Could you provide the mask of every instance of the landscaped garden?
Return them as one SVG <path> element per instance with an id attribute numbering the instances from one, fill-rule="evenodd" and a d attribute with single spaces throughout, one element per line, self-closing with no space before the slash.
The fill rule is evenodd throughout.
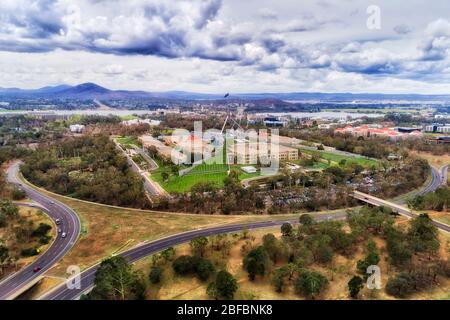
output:
<path id="1" fill-rule="evenodd" d="M 319 154 L 320 158 L 331 162 L 331 164 L 337 164 L 342 163 L 340 162 L 344 160 L 348 163 L 353 162 L 366 167 L 369 167 L 378 165 L 378 162 L 375 160 L 361 156 L 349 156 L 338 154 L 328 152 L 319 150 L 315 151 L 307 150 L 302 148 L 301 152 L 307 154 L 312 154 L 316 153 Z"/>

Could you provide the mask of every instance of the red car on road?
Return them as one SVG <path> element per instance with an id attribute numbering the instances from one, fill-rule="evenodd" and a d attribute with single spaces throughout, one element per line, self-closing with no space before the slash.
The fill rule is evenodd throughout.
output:
<path id="1" fill-rule="evenodd" d="M 41 269 L 41 267 L 37 266 L 33 268 L 33 272 L 36 273 L 40 271 Z"/>

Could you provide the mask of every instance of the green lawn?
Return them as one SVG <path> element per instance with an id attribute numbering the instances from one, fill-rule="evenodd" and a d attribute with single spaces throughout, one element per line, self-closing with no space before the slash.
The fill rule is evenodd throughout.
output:
<path id="1" fill-rule="evenodd" d="M 348 164 L 348 162 L 354 162 L 358 164 L 363 166 L 368 167 L 375 165 L 378 165 L 378 161 L 370 159 L 363 157 L 358 157 L 346 156 L 327 152 L 318 150 L 314 151 L 302 149 L 301 152 L 308 154 L 311 154 L 315 152 L 319 153 L 321 158 L 326 160 L 330 160 L 332 162 L 338 163 L 342 160 L 346 160 Z"/>
<path id="2" fill-rule="evenodd" d="M 121 120 L 125 121 L 138 119 L 139 118 L 135 115 L 123 115 L 119 117 L 121 118 Z"/>
<path id="3" fill-rule="evenodd" d="M 151 175 L 152 179 L 159 183 L 167 192 L 188 192 L 197 182 L 212 182 L 219 188 L 223 187 L 224 179 L 227 177 L 228 165 L 224 164 L 205 164 L 205 163 L 196 167 L 189 173 L 183 176 L 178 176 L 171 174 L 168 181 L 163 181 L 162 172 L 166 170 L 162 166 Z M 239 179 L 242 180 L 258 176 L 259 173 L 250 174 L 240 171 Z M 238 165 L 233 165 L 232 168 L 240 170 Z"/>
<path id="4" fill-rule="evenodd" d="M 125 136 L 123 137 L 119 137 L 116 139 L 118 143 L 124 146 L 128 146 L 133 145 L 140 147 L 142 147 L 142 145 L 140 141 L 135 137 L 129 136 Z"/>

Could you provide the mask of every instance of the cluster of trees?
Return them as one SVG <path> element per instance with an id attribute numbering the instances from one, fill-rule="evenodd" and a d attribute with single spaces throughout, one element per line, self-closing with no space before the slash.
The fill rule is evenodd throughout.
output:
<path id="1" fill-rule="evenodd" d="M 436 278 L 440 275 L 448 276 L 449 270 L 447 262 L 440 259 L 438 254 L 439 245 L 438 232 L 431 219 L 425 213 L 411 220 L 407 229 L 395 225 L 395 216 L 389 208 L 374 208 L 364 207 L 358 212 L 348 212 L 348 224 L 351 230 L 345 230 L 343 223 L 335 221 L 315 222 L 310 215 L 305 214 L 300 217 L 300 225 L 296 228 L 286 222 L 281 228 L 282 237 L 278 239 L 272 234 L 268 234 L 263 237 L 261 245 L 254 248 L 247 246 L 243 246 L 244 257 L 243 265 L 251 281 L 258 277 L 270 276 L 272 285 L 277 292 L 283 292 L 288 285 L 292 285 L 296 292 L 308 298 L 315 298 L 325 291 L 328 285 L 328 280 L 325 276 L 311 268 L 314 265 L 331 266 L 336 254 L 352 257 L 362 243 L 366 243 L 365 256 L 354 265 L 356 273 L 348 282 L 349 297 L 357 298 L 367 279 L 369 266 L 377 266 L 381 259 L 380 252 L 372 238 L 377 237 L 385 240 L 389 263 L 401 271 L 401 275 L 389 279 L 386 289 L 387 293 L 400 297 L 426 288 L 425 279 L 432 285 L 437 283 Z M 424 255 L 427 259 L 418 259 Z M 405 278 L 409 280 L 405 286 Z"/>
<path id="2" fill-rule="evenodd" d="M 142 274 L 132 269 L 132 266 L 124 257 L 116 256 L 102 261 L 95 275 L 94 286 L 93 290 L 89 294 L 82 297 L 82 299 L 91 300 L 141 300 L 145 298 L 145 293 L 146 289 Z"/>
<path id="3" fill-rule="evenodd" d="M 196 275 L 203 282 L 212 279 L 207 288 L 207 293 L 211 298 L 218 299 L 232 299 L 238 287 L 236 279 L 228 272 L 223 269 L 215 273 L 215 266 L 212 261 L 205 256 L 207 253 L 222 252 L 228 242 L 228 235 L 221 235 L 210 238 L 200 237 L 193 239 L 190 243 L 192 255 L 186 255 L 176 256 L 176 250 L 172 247 L 166 249 L 159 253 L 152 256 L 152 263 L 148 277 L 149 281 L 151 285 L 157 285 L 163 282 L 169 266 L 171 265 L 175 273 L 182 276 Z M 139 272 L 134 271 L 131 264 L 126 261 L 123 257 L 117 256 L 105 260 L 101 263 L 95 275 L 94 288 L 89 294 L 82 297 L 83 299 L 104 300 L 133 300 L 145 298 L 147 289 L 143 274 Z"/>
<path id="4" fill-rule="evenodd" d="M 215 128 L 216 129 L 221 130 L 223 124 L 225 120 L 225 117 L 212 116 L 206 117 L 199 117 L 198 119 L 186 118 L 181 118 L 175 114 L 167 114 L 160 125 L 162 129 L 167 129 L 176 128 L 185 129 L 190 131 L 194 131 L 194 121 L 201 121 L 203 130 L 211 129 Z"/>
<path id="5" fill-rule="evenodd" d="M 202 281 L 206 281 L 212 277 L 214 278 L 207 287 L 207 293 L 209 297 L 216 299 L 233 299 L 234 295 L 238 288 L 236 279 L 227 271 L 223 269 L 216 273 L 214 263 L 209 259 L 205 258 L 206 251 L 220 251 L 226 254 L 229 242 L 226 240 L 226 236 L 219 236 L 213 237 L 211 242 L 205 237 L 201 236 L 191 240 L 190 244 L 192 256 L 184 255 L 180 256 L 173 261 L 172 266 L 175 272 L 180 275 L 194 274 Z"/>
<path id="6" fill-rule="evenodd" d="M 27 157 L 22 168 L 23 175 L 33 183 L 52 191 L 82 199 L 106 204 L 144 208 L 149 206 L 143 187 L 142 179 L 130 169 L 126 159 L 115 147 L 114 143 L 105 135 L 99 135 L 89 136 L 85 135 L 60 141 L 46 148 L 40 148 Z"/>
<path id="7" fill-rule="evenodd" d="M 405 297 L 415 292 L 420 291 L 436 284 L 436 278 L 440 275 L 448 276 L 450 271 L 447 261 L 443 261 L 438 254 L 440 245 L 437 228 L 433 224 L 428 215 L 423 214 L 411 220 L 407 229 L 394 225 L 392 216 L 388 209 L 378 209 L 363 208 L 360 213 L 349 213 L 349 223 L 353 230 L 359 230 L 359 234 L 364 237 L 364 235 L 381 236 L 386 242 L 386 248 L 390 263 L 402 273 L 389 279 L 385 289 L 388 294 L 398 297 Z M 358 261 L 356 270 L 365 275 L 368 265 L 377 265 L 380 259 L 379 253 L 374 243 L 370 241 L 367 246 L 365 259 Z M 358 281 L 355 276 L 349 283 L 350 296 L 356 297 L 358 293 Z"/>
<path id="8" fill-rule="evenodd" d="M 18 116 L 4 117 L 0 117 L 0 146 L 8 146 L 14 148 L 21 144 L 35 143 L 45 141 L 50 141 L 53 139 L 61 137 L 65 129 L 64 123 L 61 121 L 56 121 L 36 118 L 38 117 L 19 115 Z"/>
<path id="9" fill-rule="evenodd" d="M 292 137 L 299 139 L 323 144 L 327 146 L 331 146 L 339 150 L 363 155 L 364 156 L 380 159 L 385 158 L 391 153 L 396 151 L 398 149 L 393 145 L 392 145 L 389 139 L 372 137 L 370 139 L 358 138 L 351 135 L 335 134 L 333 130 L 307 130 L 285 129 L 280 129 L 280 135 Z"/>
<path id="10" fill-rule="evenodd" d="M 244 269 L 248 272 L 249 279 L 253 281 L 258 276 L 270 275 L 272 284 L 277 292 L 283 292 L 288 284 L 292 284 L 296 292 L 308 298 L 314 299 L 325 291 L 328 285 L 328 279 L 320 272 L 310 269 L 313 264 L 318 264 L 326 266 L 330 265 L 336 253 L 347 255 L 352 254 L 356 248 L 356 236 L 352 233 L 345 233 L 342 222 L 330 221 L 317 223 L 309 214 L 304 214 L 299 219 L 300 224 L 297 229 L 288 223 L 283 224 L 281 228 L 282 238 L 278 239 L 272 234 L 266 234 L 262 240 L 262 244 L 246 253 L 243 260 Z M 285 263 L 277 268 L 273 267 L 281 263 Z"/>
<path id="11" fill-rule="evenodd" d="M 409 201 L 409 205 L 413 208 L 417 210 L 427 210 L 444 211 L 448 211 L 450 203 L 450 189 L 447 185 L 439 188 L 435 191 L 418 196 L 413 199 Z"/>

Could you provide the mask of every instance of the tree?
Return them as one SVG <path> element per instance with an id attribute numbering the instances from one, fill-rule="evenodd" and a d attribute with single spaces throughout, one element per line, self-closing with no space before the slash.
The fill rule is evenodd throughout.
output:
<path id="1" fill-rule="evenodd" d="M 172 261 L 175 256 L 176 252 L 174 248 L 172 247 L 170 247 L 164 250 L 160 253 L 161 257 L 163 258 L 165 263 L 169 262 L 167 261 Z"/>
<path id="2" fill-rule="evenodd" d="M 52 229 L 51 225 L 44 223 L 40 223 L 38 227 L 32 232 L 32 236 L 35 237 L 40 237 L 44 236 Z"/>
<path id="3" fill-rule="evenodd" d="M 149 279 L 152 284 L 155 284 L 160 283 L 163 272 L 163 268 L 159 266 L 153 266 L 150 271 L 149 275 Z"/>
<path id="4" fill-rule="evenodd" d="M 288 237 L 292 236 L 293 232 L 293 228 L 291 224 L 289 223 L 283 223 L 281 227 L 281 232 L 284 237 Z"/>
<path id="5" fill-rule="evenodd" d="M 15 187 L 12 191 L 11 195 L 13 200 L 21 200 L 25 198 L 26 196 L 26 192 L 20 189 L 16 188 Z"/>
<path id="6" fill-rule="evenodd" d="M 357 268 L 360 273 L 366 275 L 367 277 L 367 268 L 372 265 L 376 265 L 379 263 L 380 259 L 376 245 L 374 241 L 370 240 L 367 245 L 367 247 L 366 252 L 367 252 L 366 256 L 363 260 L 359 260 L 357 263 Z"/>
<path id="7" fill-rule="evenodd" d="M 210 260 L 204 259 L 199 259 L 196 266 L 196 272 L 198 277 L 201 281 L 205 281 L 208 280 L 208 279 L 214 271 L 214 267 Z"/>
<path id="8" fill-rule="evenodd" d="M 202 235 L 191 240 L 190 243 L 191 250 L 193 254 L 198 256 L 203 257 L 204 254 L 208 244 L 208 239 Z"/>
<path id="9" fill-rule="evenodd" d="M 9 251 L 7 247 L 0 243 L 0 263 L 4 263 L 9 257 Z"/>
<path id="10" fill-rule="evenodd" d="M 415 218 L 411 221 L 408 236 L 410 239 L 412 247 L 415 252 L 428 252 L 433 253 L 437 251 L 440 247 L 440 243 L 438 237 L 438 230 L 437 228 L 427 214 L 421 214 Z"/>
<path id="11" fill-rule="evenodd" d="M 237 282 L 235 278 L 228 272 L 222 269 L 217 275 L 215 281 L 210 283 L 207 289 L 207 294 L 211 297 L 216 299 L 220 298 L 229 299 L 233 299 L 234 295 L 238 288 Z"/>
<path id="12" fill-rule="evenodd" d="M 410 244 L 405 233 L 400 229 L 391 225 L 388 229 L 387 227 L 385 231 L 387 245 L 386 246 L 389 256 L 393 264 L 397 266 L 402 266 L 409 263 L 411 260 L 413 252 Z"/>
<path id="13" fill-rule="evenodd" d="M 264 247 L 260 246 L 258 248 L 251 250 L 243 260 L 244 269 L 248 272 L 249 279 L 252 281 L 255 279 L 256 275 L 264 275 L 266 271 L 268 264 L 269 258 L 266 251 L 265 251 Z"/>
<path id="14" fill-rule="evenodd" d="M 406 273 L 402 273 L 394 277 L 389 278 L 385 288 L 386 292 L 390 295 L 401 298 L 405 298 L 414 292 L 414 280 L 412 276 Z"/>
<path id="15" fill-rule="evenodd" d="M 165 171 L 164 170 L 161 174 L 161 176 L 163 180 L 164 181 L 168 181 L 169 177 L 169 174 Z"/>
<path id="16" fill-rule="evenodd" d="M 357 276 L 354 276 L 348 283 L 348 285 L 349 293 L 352 298 L 356 298 L 358 295 L 360 291 L 364 286 L 364 281 L 361 277 Z"/>
<path id="17" fill-rule="evenodd" d="M 299 223 L 303 225 L 308 226 L 312 225 L 314 223 L 314 219 L 308 214 L 302 214 L 299 218 Z"/>
<path id="18" fill-rule="evenodd" d="M 18 215 L 19 211 L 18 207 L 11 202 L 7 200 L 3 201 L 0 201 L 0 215 L 2 215 L 6 218 L 11 217 L 15 217 Z"/>
<path id="19" fill-rule="evenodd" d="M 172 266 L 174 270 L 177 274 L 184 275 L 191 273 L 195 271 L 195 262 L 192 256 L 182 255 L 177 258 L 172 262 Z"/>
<path id="20" fill-rule="evenodd" d="M 275 288 L 276 292 L 282 292 L 286 284 L 286 279 L 291 280 L 292 277 L 295 270 L 295 266 L 292 264 L 288 264 L 274 270 L 272 277 L 272 284 Z"/>
<path id="21" fill-rule="evenodd" d="M 332 248 L 330 244 L 332 240 L 330 236 L 324 233 L 314 234 L 309 236 L 304 240 L 307 246 L 312 252 L 315 261 L 324 264 L 329 263 L 332 261 L 334 253 Z"/>
<path id="22" fill-rule="evenodd" d="M 267 234 L 262 237 L 263 242 L 263 246 L 268 255 L 271 260 L 276 264 L 277 260 L 281 258 L 283 254 L 283 249 L 280 244 L 277 238 L 272 234 Z"/>
<path id="23" fill-rule="evenodd" d="M 296 292 L 312 299 L 313 299 L 317 296 L 326 288 L 328 284 L 328 280 L 320 273 L 315 271 L 301 270 L 299 275 L 294 285 Z"/>
<path id="24" fill-rule="evenodd" d="M 91 299 L 114 300 L 129 300 L 142 299 L 145 292 L 145 287 L 138 273 L 132 270 L 131 266 L 124 257 L 116 256 L 105 260 L 101 263 L 95 274 L 94 287 L 92 291 L 89 295 Z"/>

